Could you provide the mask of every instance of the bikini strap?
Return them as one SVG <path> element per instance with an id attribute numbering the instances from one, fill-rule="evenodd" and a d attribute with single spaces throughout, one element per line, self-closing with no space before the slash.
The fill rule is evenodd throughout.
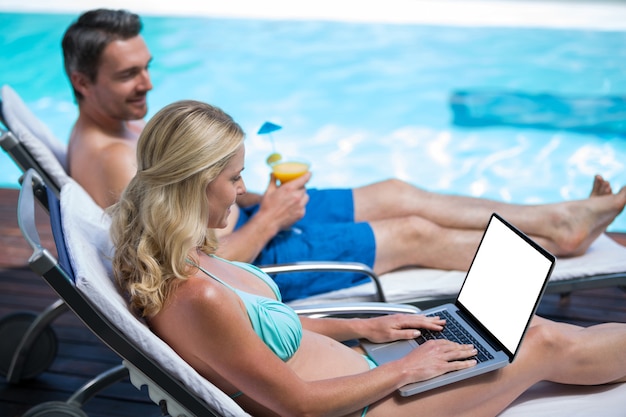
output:
<path id="1" fill-rule="evenodd" d="M 206 269 L 187 258 L 186 261 L 189 264 L 197 268 L 208 276 L 235 292 L 236 292 L 236 289 L 227 283 L 220 279 L 212 273 L 207 270 Z"/>

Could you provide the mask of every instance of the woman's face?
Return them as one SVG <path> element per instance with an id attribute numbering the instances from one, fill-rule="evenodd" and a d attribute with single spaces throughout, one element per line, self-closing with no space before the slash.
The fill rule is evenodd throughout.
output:
<path id="1" fill-rule="evenodd" d="M 241 174 L 244 168 L 244 159 L 245 153 L 243 143 L 238 149 L 234 156 L 219 175 L 208 185 L 206 190 L 208 202 L 209 214 L 209 228 L 226 228 L 231 206 L 235 203 L 237 196 L 245 193 L 246 189 Z"/>

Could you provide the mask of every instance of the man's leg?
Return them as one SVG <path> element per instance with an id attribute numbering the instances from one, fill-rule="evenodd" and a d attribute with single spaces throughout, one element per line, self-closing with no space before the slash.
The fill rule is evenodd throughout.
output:
<path id="1" fill-rule="evenodd" d="M 443 227 L 417 216 L 404 217 L 374 221 L 369 223 L 374 233 L 376 244 L 376 255 L 373 269 L 376 273 L 381 274 L 406 266 L 412 265 L 447 270 L 467 270 L 480 241 L 483 231 L 473 230 L 452 229 Z"/>
<path id="2" fill-rule="evenodd" d="M 384 220 L 412 217 L 417 217 L 446 229 L 455 229 L 469 231 L 483 231 L 492 212 L 497 212 L 533 238 L 547 242 L 546 247 L 559 256 L 571 256 L 583 254 L 589 246 L 606 228 L 623 209 L 626 202 L 626 187 L 616 194 L 606 193 L 607 185 L 602 181 L 595 180 L 590 198 L 581 200 L 539 205 L 518 205 L 471 197 L 433 193 L 413 186 L 398 180 L 389 180 L 359 188 L 353 189 L 355 217 L 355 221 L 368 221 L 372 223 Z"/>

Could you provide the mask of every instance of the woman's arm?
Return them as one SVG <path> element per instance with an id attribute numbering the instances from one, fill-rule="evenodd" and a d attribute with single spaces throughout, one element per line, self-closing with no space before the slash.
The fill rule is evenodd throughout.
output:
<path id="1" fill-rule="evenodd" d="M 382 366 L 374 383 L 364 374 L 317 381 L 306 381 L 301 378 L 269 349 L 253 330 L 246 312 L 236 294 L 227 288 L 208 284 L 201 279 L 194 282 L 188 281 L 178 288 L 172 302 L 151 321 L 155 331 L 189 363 L 203 375 L 229 394 L 239 390 L 246 396 L 239 401 L 245 402 L 251 400 L 281 416 L 332 415 L 342 415 L 360 409 L 392 392 L 407 379 L 401 365 Z M 306 361 L 324 361 L 323 354 L 318 357 L 302 358 Z"/>
<path id="2" fill-rule="evenodd" d="M 440 331 L 445 324 L 445 320 L 437 318 L 428 317 L 418 314 L 391 314 L 365 319 L 323 318 L 316 318 L 300 317 L 304 328 L 327 336 L 339 341 L 344 341 L 354 339 L 367 339 L 373 342 L 379 343 L 397 340 L 410 339 L 419 336 L 419 329 L 426 329 Z"/>

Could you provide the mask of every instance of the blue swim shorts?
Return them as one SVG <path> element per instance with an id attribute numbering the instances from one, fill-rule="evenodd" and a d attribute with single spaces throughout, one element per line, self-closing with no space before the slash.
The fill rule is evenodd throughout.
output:
<path id="1" fill-rule="evenodd" d="M 268 243 L 253 263 L 259 265 L 305 261 L 335 261 L 360 262 L 372 267 L 374 263 L 376 246 L 373 232 L 369 223 L 355 223 L 352 189 L 308 189 L 309 199 L 304 218 L 293 225 L 291 229 L 281 232 Z M 284 302 L 357 285 L 368 281 L 367 277 L 361 274 L 337 272 L 302 273 L 278 274 L 273 277 L 279 286 Z M 240 227 L 258 210 L 258 206 L 241 209 L 236 228 Z"/>

